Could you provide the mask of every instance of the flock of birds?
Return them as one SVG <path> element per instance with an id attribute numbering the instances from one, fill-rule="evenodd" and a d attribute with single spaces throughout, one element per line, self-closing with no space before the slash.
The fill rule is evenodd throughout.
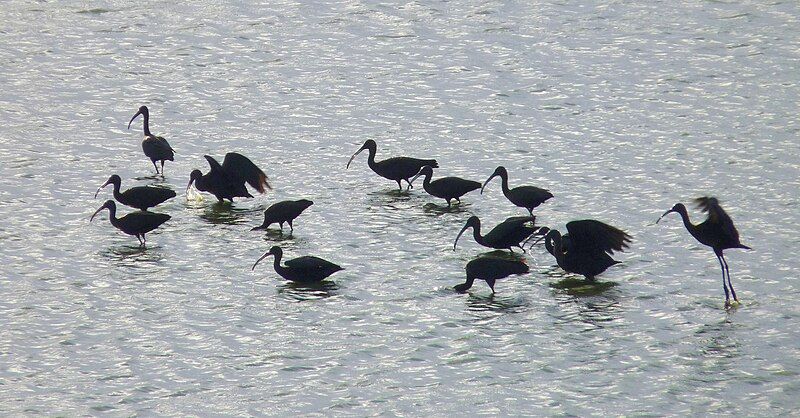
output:
<path id="1" fill-rule="evenodd" d="M 591 219 L 570 221 L 566 226 L 568 233 L 562 235 L 558 230 L 535 225 L 534 209 L 554 196 L 547 190 L 528 185 L 509 188 L 508 171 L 500 165 L 483 184 L 457 177 L 445 177 L 433 180 L 433 169 L 438 167 L 437 160 L 399 157 L 376 161 L 377 144 L 372 140 L 368 140 L 350 157 L 346 169 L 362 151 L 368 151 L 368 167 L 380 176 L 395 181 L 402 192 L 402 181 L 407 182 L 407 190 L 413 188 L 413 182 L 423 175 L 423 189 L 431 195 L 446 200 L 448 206 L 468 193 L 480 189 L 482 193 L 493 178 L 500 177 L 503 195 L 514 205 L 526 209 L 529 215 L 509 217 L 485 234 L 481 234 L 481 220 L 476 216 L 471 216 L 456 237 L 453 248 L 466 230 L 472 228 L 473 238 L 480 245 L 499 250 L 525 249 L 526 244 L 536 237 L 530 248 L 541 241 L 562 270 L 584 276 L 589 283 L 608 268 L 620 262 L 611 257 L 615 251 L 625 251 L 632 237 L 616 227 Z M 121 178 L 115 173 L 99 188 L 95 196 L 107 185 L 114 185 L 113 195 L 117 202 L 140 210 L 117 219 L 115 200 L 108 200 L 91 216 L 90 221 L 104 209 L 108 209 L 110 223 L 125 234 L 136 236 L 142 247 L 146 244 L 145 234 L 157 228 L 170 219 L 169 215 L 152 212 L 148 210 L 176 196 L 174 191 L 160 187 L 140 186 L 121 191 Z M 199 170 L 192 170 L 187 190 L 194 184 L 197 190 L 213 194 L 220 202 L 238 197 L 252 198 L 245 184 L 262 193 L 271 188 L 265 173 L 246 156 L 233 152 L 226 154 L 222 164 L 209 155 L 204 156 L 211 168 L 205 175 Z M 729 269 L 723 254 L 724 249 L 739 248 L 750 249 L 740 242 L 739 235 L 731 219 L 714 197 L 703 197 L 695 200 L 699 208 L 708 213 L 707 219 L 699 224 L 692 224 L 685 206 L 679 202 L 663 214 L 656 222 L 673 212 L 680 215 L 687 230 L 701 243 L 713 249 L 721 266 L 727 307 L 738 300 L 730 279 Z M 283 252 L 279 246 L 274 246 L 256 261 L 253 268 L 266 257 L 274 255 L 274 269 L 282 277 L 293 282 L 312 283 L 321 281 L 343 268 L 315 256 L 301 256 L 281 263 Z M 490 254 L 479 256 L 466 264 L 466 282 L 453 288 L 461 293 L 469 289 L 476 279 L 485 281 L 493 292 L 496 280 L 529 272 L 528 266 L 522 261 Z M 143 151 L 153 164 L 157 174 L 163 175 L 165 161 L 174 161 L 174 151 L 165 139 L 150 132 L 148 107 L 142 105 L 128 124 L 128 129 L 138 116 L 143 116 Z M 293 222 L 302 212 L 313 204 L 309 199 L 280 201 L 265 209 L 263 224 L 252 229 L 263 230 L 276 223 L 282 228 L 286 222 L 293 231 Z"/>

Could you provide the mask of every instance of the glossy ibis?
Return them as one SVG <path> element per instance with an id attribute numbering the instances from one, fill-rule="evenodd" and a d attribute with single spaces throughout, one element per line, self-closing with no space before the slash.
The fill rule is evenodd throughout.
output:
<path id="1" fill-rule="evenodd" d="M 535 216 L 531 216 L 511 217 L 494 227 L 491 231 L 484 236 L 480 234 L 481 224 L 480 219 L 476 216 L 472 216 L 468 220 L 458 235 L 454 243 L 454 251 L 461 235 L 469 228 L 473 227 L 473 237 L 478 244 L 491 248 L 500 249 L 507 249 L 513 252 L 512 247 L 518 247 L 524 250 L 521 243 L 539 230 L 540 228 L 533 225 L 535 221 Z"/>
<path id="2" fill-rule="evenodd" d="M 723 284 L 726 300 L 725 305 L 730 306 L 729 288 L 735 302 L 739 302 L 731 282 L 728 265 L 723 254 L 723 250 L 732 248 L 751 249 L 740 242 L 739 234 L 730 217 L 720 205 L 718 199 L 711 197 L 703 197 L 693 200 L 703 212 L 708 212 L 707 220 L 697 225 L 691 223 L 686 207 L 680 203 L 675 204 L 671 209 L 667 211 L 658 219 L 657 223 L 666 215 L 674 212 L 680 215 L 687 230 L 699 242 L 713 249 L 722 269 Z"/>
<path id="3" fill-rule="evenodd" d="M 313 204 L 312 201 L 305 199 L 299 199 L 301 200 L 289 201 L 290 200 L 278 202 L 270 206 L 264 212 L 264 222 L 259 226 L 252 228 L 252 230 L 264 230 L 274 223 L 279 223 L 282 230 L 284 222 L 288 223 L 293 232 L 293 227 L 292 223 L 294 219 L 298 217 L 302 212 Z"/>
<path id="4" fill-rule="evenodd" d="M 245 183 L 249 184 L 260 193 L 265 193 L 266 189 L 271 189 L 266 174 L 249 159 L 241 154 L 233 152 L 226 154 L 222 166 L 213 157 L 206 155 L 204 156 L 212 169 L 205 175 L 198 169 L 193 170 L 190 175 L 190 180 L 186 191 L 194 182 L 198 190 L 212 193 L 221 203 L 225 198 L 232 202 L 234 197 L 253 197 L 246 188 Z"/>
<path id="5" fill-rule="evenodd" d="M 411 185 L 419 176 L 424 175 L 423 187 L 426 192 L 433 196 L 445 199 L 450 207 L 451 205 L 451 200 L 454 199 L 460 203 L 460 197 L 467 193 L 482 188 L 479 182 L 464 179 L 457 177 L 444 177 L 431 181 L 433 170 L 431 166 L 427 165 L 422 167 L 418 173 L 410 180 Z"/>
<path id="6" fill-rule="evenodd" d="M 498 166 L 493 173 L 485 182 L 481 190 L 481 194 L 486 186 L 494 177 L 499 176 L 502 182 L 502 189 L 504 196 L 516 206 L 526 208 L 532 216 L 532 210 L 554 196 L 547 190 L 532 186 L 520 186 L 510 189 L 508 185 L 508 174 L 506 168 L 502 166 Z"/>
<path id="7" fill-rule="evenodd" d="M 153 135 L 149 129 L 149 111 L 147 106 L 141 106 L 138 111 L 129 122 L 128 129 L 130 129 L 131 124 L 139 115 L 143 115 L 143 123 L 144 139 L 142 143 L 142 148 L 146 156 L 150 158 L 156 170 L 156 174 L 160 174 L 155 161 L 161 161 L 161 173 L 163 177 L 165 159 L 166 160 L 174 161 L 174 151 L 168 143 L 163 137 Z"/>
<path id="8" fill-rule="evenodd" d="M 172 190 L 160 187 L 140 186 L 132 187 L 120 193 L 121 179 L 118 175 L 114 174 L 101 186 L 96 190 L 95 199 L 101 189 L 110 184 L 114 186 L 113 196 L 119 203 L 145 211 L 149 208 L 157 205 L 169 199 L 176 197 L 176 193 Z"/>
<path id="9" fill-rule="evenodd" d="M 288 280 L 301 283 L 312 283 L 321 281 L 334 273 L 343 269 L 342 267 L 320 258 L 313 256 L 303 256 L 285 261 L 286 267 L 280 265 L 283 252 L 279 246 L 274 246 L 256 261 L 252 268 L 253 271 L 257 264 L 263 259 L 270 255 L 274 255 L 274 269 L 279 275 Z"/>
<path id="10" fill-rule="evenodd" d="M 576 220 L 566 224 L 568 233 L 562 236 L 558 230 L 542 227 L 539 234 L 544 234 L 545 245 L 549 253 L 554 256 L 559 267 L 568 272 L 583 275 L 587 281 L 593 282 L 596 276 L 604 272 L 607 268 L 620 262 L 609 256 L 615 251 L 623 251 L 631 241 L 631 236 L 619 229 L 596 220 Z"/>
<path id="11" fill-rule="evenodd" d="M 368 139 L 363 145 L 350 159 L 347 164 L 347 168 L 358 154 L 365 150 L 369 150 L 368 166 L 377 174 L 383 177 L 397 182 L 400 190 L 402 191 L 401 180 L 405 180 L 408 184 L 408 189 L 413 187 L 409 179 L 419 172 L 423 166 L 428 165 L 434 168 L 438 168 L 438 162 L 434 159 L 421 159 L 406 157 L 395 157 L 376 162 L 375 157 L 377 146 L 374 140 Z"/>
<path id="12" fill-rule="evenodd" d="M 169 215 L 144 211 L 134 212 L 127 214 L 120 218 L 116 218 L 116 203 L 112 200 L 108 200 L 90 217 L 90 223 L 96 215 L 104 209 L 109 209 L 109 220 L 112 225 L 126 234 L 136 236 L 141 245 L 145 245 L 146 241 L 145 234 L 157 228 L 171 218 Z"/>
<path id="13" fill-rule="evenodd" d="M 455 291 L 464 292 L 473 286 L 474 280 L 478 279 L 485 280 L 494 294 L 495 292 L 494 287 L 496 280 L 504 278 L 514 274 L 518 275 L 529 272 L 529 267 L 524 262 L 517 260 L 510 260 L 505 258 L 490 256 L 481 256 L 468 262 L 466 266 L 466 282 L 453 287 Z"/>

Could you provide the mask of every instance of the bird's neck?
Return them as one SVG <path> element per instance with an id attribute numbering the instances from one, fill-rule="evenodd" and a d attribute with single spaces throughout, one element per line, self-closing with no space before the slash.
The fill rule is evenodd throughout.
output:
<path id="1" fill-rule="evenodd" d="M 480 245 L 484 245 L 485 243 L 484 237 L 481 234 L 481 230 L 480 232 L 481 227 L 480 223 L 477 223 L 472 227 L 474 240 Z"/>
<path id="2" fill-rule="evenodd" d="M 423 180 L 423 188 L 425 191 L 430 193 L 429 190 L 430 185 L 432 177 L 432 173 L 430 174 L 426 173 L 426 174 Z"/>
<path id="3" fill-rule="evenodd" d="M 562 237 L 558 234 L 549 235 L 546 239 L 546 247 L 553 255 L 556 258 L 557 264 L 562 265 L 564 261 L 564 253 L 562 245 Z"/>
<path id="4" fill-rule="evenodd" d="M 694 236 L 696 231 L 697 226 L 692 223 L 689 217 L 687 210 L 684 208 L 678 208 L 680 209 L 676 211 L 681 217 L 684 225 L 689 232 Z"/>
<path id="5" fill-rule="evenodd" d="M 510 191 L 508 181 L 508 176 L 506 175 L 501 175 L 501 185 L 504 195 L 506 195 L 511 192 Z"/>
<path id="6" fill-rule="evenodd" d="M 113 194 L 115 198 L 117 201 L 121 201 L 121 192 L 120 194 L 121 183 L 115 183 L 117 182 L 113 183 Z"/>
<path id="7" fill-rule="evenodd" d="M 116 216 L 116 208 L 114 207 L 110 207 L 108 208 L 109 212 L 109 220 L 112 225 L 116 227 L 120 226 L 119 225 L 119 220 Z"/>
<path id="8" fill-rule="evenodd" d="M 376 149 L 374 148 L 368 148 L 368 166 L 372 169 L 374 170 L 376 163 L 375 159 L 376 153 Z"/>
<path id="9" fill-rule="evenodd" d="M 149 115 L 146 111 L 144 114 L 143 112 L 143 127 L 144 135 L 147 136 L 152 136 L 152 135 L 149 129 Z"/>

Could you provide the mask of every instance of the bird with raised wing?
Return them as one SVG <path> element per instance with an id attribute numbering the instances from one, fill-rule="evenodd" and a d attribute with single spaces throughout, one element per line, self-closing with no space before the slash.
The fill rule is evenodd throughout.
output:
<path id="1" fill-rule="evenodd" d="M 190 179 L 187 189 L 194 183 L 197 190 L 212 193 L 221 203 L 225 198 L 232 202 L 234 197 L 242 197 L 253 198 L 244 184 L 248 184 L 260 193 L 265 193 L 267 189 L 271 189 L 266 174 L 248 158 L 238 153 L 232 152 L 226 154 L 221 166 L 212 156 L 204 155 L 210 166 L 210 171 L 204 175 L 201 171 L 196 169 L 191 172 Z"/>
<path id="2" fill-rule="evenodd" d="M 576 220 L 566 224 L 568 234 L 562 235 L 558 230 L 542 227 L 539 233 L 544 234 L 545 245 L 548 252 L 555 257 L 558 266 L 565 271 L 582 275 L 589 281 L 594 281 L 596 276 L 602 273 L 608 268 L 620 262 L 610 256 L 616 251 L 624 251 L 632 240 L 631 236 L 620 229 L 596 220 Z"/>

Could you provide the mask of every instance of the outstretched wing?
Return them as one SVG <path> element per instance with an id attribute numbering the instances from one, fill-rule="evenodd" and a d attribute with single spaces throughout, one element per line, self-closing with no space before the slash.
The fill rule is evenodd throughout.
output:
<path id="1" fill-rule="evenodd" d="M 719 225 L 720 228 L 731 238 L 737 241 L 739 240 L 739 235 L 730 217 L 720 205 L 718 199 L 714 197 L 701 197 L 693 200 L 700 209 L 705 213 L 708 212 L 708 222 Z"/>
<path id="2" fill-rule="evenodd" d="M 595 220 L 578 220 L 567 223 L 567 230 L 569 231 L 570 247 L 583 250 L 599 250 L 611 254 L 615 251 L 623 251 L 631 241 L 631 236 L 617 228 Z"/>
<path id="3" fill-rule="evenodd" d="M 265 193 L 265 189 L 272 189 L 268 182 L 267 175 L 249 159 L 241 154 L 232 152 L 226 154 L 222 167 L 230 177 L 238 181 L 246 182 L 261 193 Z"/>
<path id="4" fill-rule="evenodd" d="M 208 155 L 204 155 L 204 157 L 208 162 L 210 166 L 211 170 L 211 172 L 223 172 L 224 170 L 222 166 L 212 157 Z"/>

